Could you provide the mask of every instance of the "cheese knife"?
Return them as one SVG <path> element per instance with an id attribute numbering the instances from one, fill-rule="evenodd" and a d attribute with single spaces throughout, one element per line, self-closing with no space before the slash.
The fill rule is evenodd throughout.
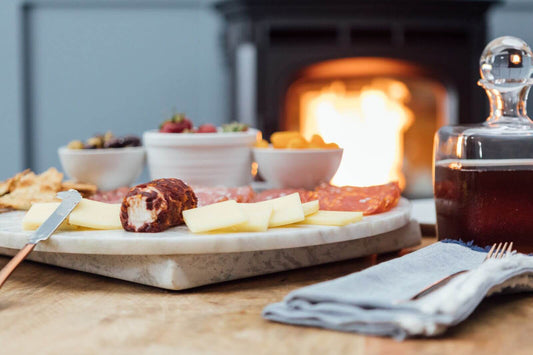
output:
<path id="1" fill-rule="evenodd" d="M 64 221 L 82 199 L 82 197 L 77 190 L 71 190 L 59 192 L 56 196 L 63 200 L 56 209 L 35 232 L 31 235 L 27 244 L 0 270 L 0 288 L 15 269 L 31 252 L 38 242 L 48 239 Z"/>

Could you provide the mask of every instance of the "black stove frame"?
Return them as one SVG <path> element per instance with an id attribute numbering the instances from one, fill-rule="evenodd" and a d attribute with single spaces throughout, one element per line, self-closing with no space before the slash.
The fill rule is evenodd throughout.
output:
<path id="1" fill-rule="evenodd" d="M 332 59 L 354 57 L 380 57 L 403 60 L 422 67 L 430 77 L 443 83 L 457 98 L 457 116 L 459 123 L 481 122 L 485 119 L 488 107 L 484 92 L 476 84 L 479 77 L 479 57 L 486 43 L 486 13 L 490 6 L 500 2 L 485 0 L 329 0 L 224 0 L 214 6 L 226 18 L 225 45 L 230 73 L 232 118 L 252 124 L 261 130 L 267 137 L 274 131 L 279 130 L 286 92 L 300 70 L 312 64 Z M 244 67 L 238 59 L 244 47 L 248 47 L 248 65 Z M 247 112 L 239 108 L 243 99 L 249 100 Z"/>

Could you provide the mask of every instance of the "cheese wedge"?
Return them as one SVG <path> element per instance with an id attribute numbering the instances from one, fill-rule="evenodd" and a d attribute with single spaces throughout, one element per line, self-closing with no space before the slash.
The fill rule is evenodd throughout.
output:
<path id="1" fill-rule="evenodd" d="M 299 194 L 294 192 L 293 194 L 257 203 L 258 205 L 262 204 L 271 205 L 273 210 L 269 222 L 269 227 L 277 227 L 303 221 L 305 217 L 302 206 Z"/>
<path id="2" fill-rule="evenodd" d="M 50 216 L 60 204 L 59 202 L 48 202 L 46 203 L 33 203 L 30 208 L 25 215 L 22 221 L 22 228 L 25 230 L 36 230 L 44 221 L 50 217 Z M 57 228 L 60 230 L 75 230 L 80 229 L 79 227 L 69 224 L 67 219 Z"/>
<path id="3" fill-rule="evenodd" d="M 315 213 L 319 210 L 319 200 L 314 200 L 304 203 L 302 203 L 303 210 L 304 212 L 304 216 L 308 216 Z"/>
<path id="4" fill-rule="evenodd" d="M 273 210 L 272 206 L 268 204 L 248 203 L 240 203 L 239 206 L 247 217 L 247 221 L 241 224 L 227 228 L 215 231 L 220 233 L 237 232 L 263 232 L 268 229 L 269 221 Z"/>
<path id="5" fill-rule="evenodd" d="M 201 233 L 235 226 L 247 222 L 248 218 L 236 201 L 232 200 L 228 200 L 210 205 L 183 211 L 184 220 L 188 228 L 194 233 Z"/>
<path id="6" fill-rule="evenodd" d="M 318 211 L 316 213 L 306 217 L 302 224 L 322 225 L 331 226 L 342 226 L 360 221 L 362 220 L 363 214 L 362 212 L 340 211 Z"/>
<path id="7" fill-rule="evenodd" d="M 71 213 L 66 220 L 59 228 L 63 230 L 77 230 L 85 228 L 96 229 L 121 229 L 122 227 L 120 220 L 120 204 L 110 204 L 86 199 L 82 199 L 78 205 Z M 23 229 L 30 230 L 37 229 L 55 210 L 59 206 L 60 202 L 52 202 L 48 203 L 34 203 L 28 211 L 23 219 Z"/>

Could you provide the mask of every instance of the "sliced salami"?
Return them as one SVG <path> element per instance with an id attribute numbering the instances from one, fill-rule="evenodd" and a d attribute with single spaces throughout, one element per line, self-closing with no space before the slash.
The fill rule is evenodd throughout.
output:
<path id="1" fill-rule="evenodd" d="M 361 211 L 365 215 L 375 214 L 385 212 L 396 206 L 400 198 L 400 189 L 397 183 L 390 183 L 388 184 L 365 187 L 345 186 L 339 187 L 328 184 L 321 184 L 312 191 L 303 189 L 275 189 L 263 191 L 255 196 L 255 202 L 264 201 L 298 192 L 302 201 L 305 202 L 318 199 L 319 201 L 321 210 L 346 211 Z"/>
<path id="2" fill-rule="evenodd" d="M 203 206 L 232 199 L 240 203 L 253 202 L 255 193 L 253 189 L 249 186 L 245 186 L 233 188 L 221 187 L 216 187 L 194 186 L 193 190 L 198 198 L 198 206 Z M 122 187 L 117 189 L 108 191 L 99 191 L 88 197 L 93 200 L 109 203 L 121 203 L 130 189 L 129 187 Z"/>
<path id="3" fill-rule="evenodd" d="M 249 186 L 245 186 L 232 188 L 217 186 L 219 187 L 193 186 L 193 189 L 198 199 L 198 205 L 199 207 L 208 205 L 228 200 L 235 200 L 240 203 L 245 203 L 254 201 L 254 190 Z"/>
<path id="4" fill-rule="evenodd" d="M 375 214 L 385 212 L 395 207 L 399 200 L 401 191 L 396 182 L 385 184 L 365 187 L 347 186 L 338 187 L 328 184 L 321 184 L 313 190 L 297 189 L 272 189 L 256 194 L 250 186 L 232 188 L 224 187 L 216 187 L 194 186 L 193 190 L 198 199 L 198 206 L 203 206 L 227 200 L 235 200 L 240 203 L 255 202 L 268 200 L 298 192 L 302 202 L 306 202 L 319 199 L 320 203 L 320 209 L 325 210 L 352 211 L 361 211 L 366 215 Z M 123 187 L 115 190 L 96 193 L 89 198 L 99 201 L 110 203 L 121 203 L 124 197 L 129 191 L 129 187 Z"/>
<path id="5" fill-rule="evenodd" d="M 89 199 L 102 202 L 109 203 L 121 203 L 126 195 L 130 189 L 129 187 L 121 187 L 116 189 L 108 191 L 98 191 L 92 195 L 88 197 Z"/>
<path id="6" fill-rule="evenodd" d="M 320 185 L 314 190 L 317 192 L 320 203 L 320 209 L 325 210 L 350 211 L 362 211 L 364 215 L 370 215 L 385 212 L 396 206 L 400 198 L 401 191 L 397 183 L 393 182 L 388 184 L 364 187 L 346 186 L 338 187 L 327 184 Z"/>

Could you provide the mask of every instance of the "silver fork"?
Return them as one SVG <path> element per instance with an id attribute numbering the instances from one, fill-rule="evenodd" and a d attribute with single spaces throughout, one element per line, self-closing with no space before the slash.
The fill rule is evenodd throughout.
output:
<path id="1" fill-rule="evenodd" d="M 511 254 L 513 251 L 513 241 L 508 244 L 506 241 L 504 244 L 500 243 L 494 243 L 489 251 L 486 256 L 482 263 L 489 259 L 500 259 Z M 455 273 L 445 277 L 428 286 L 407 300 L 410 301 L 415 300 L 420 298 L 443 286 L 455 277 L 470 270 L 462 270 Z"/>

